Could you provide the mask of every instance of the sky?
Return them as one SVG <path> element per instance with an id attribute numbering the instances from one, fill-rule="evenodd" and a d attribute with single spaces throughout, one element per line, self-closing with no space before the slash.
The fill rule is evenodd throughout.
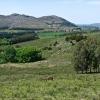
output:
<path id="1" fill-rule="evenodd" d="M 87 24 L 96 23 L 100 23 L 100 0 L 0 0 L 0 15 L 8 15 L 13 13 L 24 14 L 37 17 L 52 15 L 56 15 L 64 18 L 67 20 L 72 22 L 76 24 Z"/>

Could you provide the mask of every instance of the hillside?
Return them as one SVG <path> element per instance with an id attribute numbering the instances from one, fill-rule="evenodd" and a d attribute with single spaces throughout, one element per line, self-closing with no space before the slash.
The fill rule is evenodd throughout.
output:
<path id="1" fill-rule="evenodd" d="M 56 28 L 71 27 L 76 27 L 74 26 L 76 25 L 60 17 L 56 16 L 46 16 L 38 18 L 36 18 L 32 16 L 24 15 L 16 14 L 12 14 L 7 16 L 1 15 L 0 16 L 0 28 L 11 28 L 9 29 L 16 28 L 32 28 L 39 29 L 43 28 L 41 29 Z"/>
<path id="2" fill-rule="evenodd" d="M 74 26 L 75 28 L 75 24 L 72 23 L 68 21 L 63 18 L 53 15 L 51 16 L 45 16 L 38 18 L 39 20 L 47 24 L 48 24 L 49 28 L 53 28 L 66 27 L 73 27 Z"/>

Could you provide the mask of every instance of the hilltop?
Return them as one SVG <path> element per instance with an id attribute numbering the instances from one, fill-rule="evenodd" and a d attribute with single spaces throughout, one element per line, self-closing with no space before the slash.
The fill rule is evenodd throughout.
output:
<path id="1" fill-rule="evenodd" d="M 32 28 L 38 29 L 42 29 L 40 28 L 45 29 L 51 28 L 56 29 L 60 28 L 63 29 L 70 27 L 76 27 L 76 25 L 68 21 L 67 20 L 60 17 L 54 15 L 50 16 L 45 16 L 38 18 L 35 17 L 22 14 L 23 15 L 19 14 L 10 14 L 12 15 L 3 16 L 5 15 L 0 15 L 0 28 L 11 28 L 9 29 L 18 28 L 30 28 L 34 29 Z"/>

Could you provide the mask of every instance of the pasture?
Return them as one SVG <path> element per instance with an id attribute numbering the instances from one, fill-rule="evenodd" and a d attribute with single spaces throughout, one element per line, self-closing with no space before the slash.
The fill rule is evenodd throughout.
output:
<path id="1" fill-rule="evenodd" d="M 44 58 L 47 58 L 44 60 L 32 63 L 21 63 L 17 64 L 13 63 L 3 64 L 0 65 L 0 99 L 3 100 L 100 100 L 100 75 L 99 73 L 89 74 L 76 74 L 73 67 L 73 52 L 75 48 L 75 46 L 72 46 L 71 43 L 65 41 L 65 36 L 57 37 L 56 38 L 54 32 L 52 34 L 54 34 L 52 38 L 51 33 L 49 39 L 46 35 L 45 38 L 41 38 L 37 40 L 27 42 L 19 43 L 12 46 L 17 46 L 22 47 L 27 46 L 25 47 L 31 46 L 39 48 L 42 50 L 42 54 Z M 99 32 L 94 34 L 89 34 L 89 36 L 92 36 L 97 38 L 99 42 L 100 36 Z M 49 80 L 48 77 L 53 77 L 53 79 Z M 57 43 L 58 44 L 54 45 L 56 41 Z M 48 47 L 51 47 L 51 49 L 46 48 Z M 40 37 L 42 37 L 41 34 Z"/>

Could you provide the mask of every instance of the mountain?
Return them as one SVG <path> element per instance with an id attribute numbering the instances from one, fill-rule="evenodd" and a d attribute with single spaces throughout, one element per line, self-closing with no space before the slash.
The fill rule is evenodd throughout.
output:
<path id="1" fill-rule="evenodd" d="M 2 27 L 7 28 L 5 27 L 10 28 L 42 28 L 46 27 L 46 24 L 39 21 L 37 18 L 31 16 L 16 14 L 10 14 L 12 15 L 5 16 L 1 15 L 0 18 L 0 28 L 4 28 Z"/>
<path id="2" fill-rule="evenodd" d="M 100 28 L 99 23 L 97 24 L 88 24 L 80 25 L 76 25 L 79 26 L 81 29 L 86 30 L 99 30 Z"/>
<path id="3" fill-rule="evenodd" d="M 90 25 L 96 27 L 100 28 L 100 23 L 95 23 L 93 24 Z"/>
<path id="4" fill-rule="evenodd" d="M 76 25 L 82 28 L 100 28 L 100 23 L 94 23 L 92 24 L 85 24 L 81 25 L 83 24 L 78 25 Z"/>
<path id="5" fill-rule="evenodd" d="M 12 14 L 7 16 L 1 15 L 0 16 L 0 28 L 11 28 L 9 29 L 16 28 L 34 28 L 32 29 L 36 28 L 39 29 L 43 28 L 41 29 L 54 28 L 61 28 L 72 27 L 76 27 L 76 25 L 60 17 L 56 16 L 52 15 L 54 16 L 45 16 L 38 18 L 32 16 L 17 14 Z"/>
<path id="6" fill-rule="evenodd" d="M 50 26 L 61 27 L 72 27 L 76 25 L 68 21 L 63 18 L 53 15 L 51 16 L 45 16 L 38 18 L 39 20 L 49 25 L 49 26 L 52 25 Z"/>

